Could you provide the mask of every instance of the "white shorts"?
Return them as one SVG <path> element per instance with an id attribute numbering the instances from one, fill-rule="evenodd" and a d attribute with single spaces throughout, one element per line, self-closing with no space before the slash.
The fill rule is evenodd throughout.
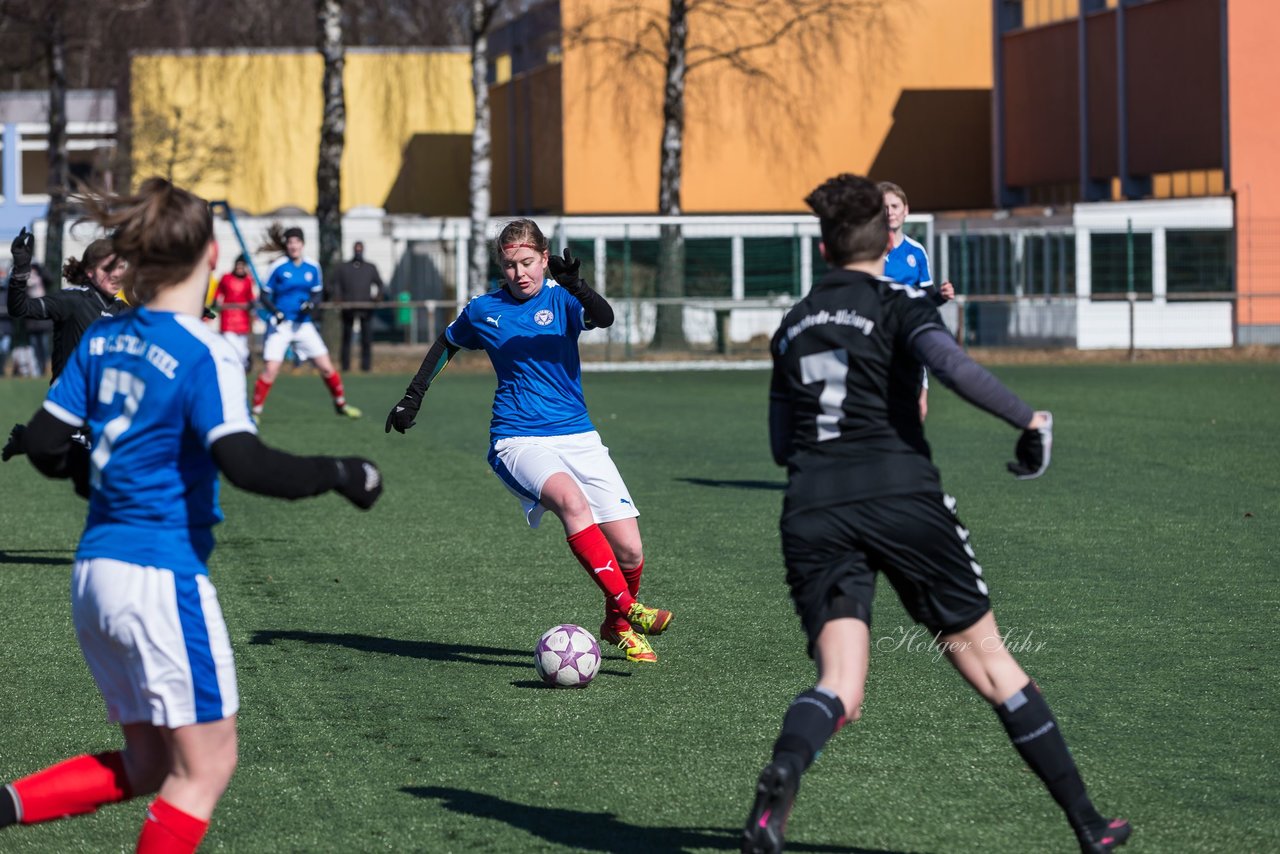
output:
<path id="1" fill-rule="evenodd" d="M 269 324 L 263 347 L 263 362 L 282 362 L 291 345 L 298 358 L 304 361 L 327 355 L 328 351 L 314 323 L 308 321 L 304 322 L 285 321 L 281 324 Z"/>
<path id="2" fill-rule="evenodd" d="M 568 474 L 578 485 L 590 505 L 595 522 L 602 523 L 636 517 L 640 514 L 597 431 L 553 437 L 520 437 L 501 439 L 493 445 L 488 456 L 491 467 L 511 492 L 519 498 L 529 526 L 536 529 L 546 508 L 538 501 L 542 488 L 551 476 L 558 473 Z"/>
<path id="3" fill-rule="evenodd" d="M 225 331 L 220 334 L 232 347 L 236 354 L 240 359 L 246 370 L 248 370 L 250 363 L 250 353 L 249 338 L 247 334 L 241 333 L 227 332 Z"/>
<path id="4" fill-rule="evenodd" d="M 73 570 L 71 592 L 73 621 L 85 660 L 106 703 L 110 723 L 147 723 L 170 728 L 220 720 L 237 713 L 239 702 L 232 650 L 216 592 L 207 575 L 180 575 L 166 569 L 137 565 L 104 558 L 78 560 Z"/>

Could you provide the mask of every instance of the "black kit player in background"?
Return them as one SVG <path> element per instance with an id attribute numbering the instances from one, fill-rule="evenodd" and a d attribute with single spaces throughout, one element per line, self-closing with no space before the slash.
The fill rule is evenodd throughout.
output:
<path id="1" fill-rule="evenodd" d="M 56 380 L 88 327 L 100 317 L 116 315 L 128 305 L 116 297 L 121 289 L 125 264 L 118 263 L 110 239 L 96 240 L 88 246 L 80 259 L 70 258 L 63 267 L 63 275 L 71 286 L 58 291 L 52 282 L 46 283 L 51 293 L 43 298 L 28 298 L 27 283 L 31 272 L 34 247 L 34 235 L 23 227 L 11 246 L 13 260 L 7 298 L 7 307 L 11 316 L 53 321 L 52 382 Z M 0 456 L 5 461 L 23 453 L 23 436 L 25 425 L 15 424 Z"/>
<path id="2" fill-rule="evenodd" d="M 755 802 L 744 830 L 744 852 L 781 852 L 786 821 L 804 772 L 843 723 L 859 718 L 870 651 L 869 625 L 876 573 L 885 574 L 911 617 L 925 626 L 954 667 L 992 706 L 1014 746 L 1061 807 L 1084 852 L 1106 852 L 1124 843 L 1132 831 L 1126 820 L 1105 818 L 1094 808 L 1055 719 L 1040 691 L 1001 642 L 982 573 L 950 495 L 944 495 L 919 416 L 917 393 L 922 365 L 963 398 L 1022 430 L 1009 470 L 1020 479 L 1038 478 L 1049 465 L 1052 419 L 1049 412 L 1035 412 L 960 350 L 925 293 L 881 278 L 888 232 L 881 189 L 864 178 L 847 174 L 828 180 L 805 199 L 820 219 L 824 256 L 833 268 L 787 315 L 771 343 L 774 363 L 769 412 L 770 442 L 775 462 L 788 468 L 789 479 L 780 526 L 787 581 L 818 668 L 818 685 L 796 697 L 786 712 L 771 760 L 758 779 Z"/>

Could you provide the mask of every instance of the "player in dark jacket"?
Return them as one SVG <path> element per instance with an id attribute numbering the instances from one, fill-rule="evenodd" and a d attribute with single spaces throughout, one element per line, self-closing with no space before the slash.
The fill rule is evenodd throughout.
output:
<path id="1" fill-rule="evenodd" d="M 38 298 L 29 298 L 26 289 L 32 266 L 34 236 L 24 228 L 12 244 L 13 265 L 7 299 L 10 316 L 53 321 L 52 378 L 56 380 L 87 327 L 100 317 L 117 314 L 127 306 L 116 297 L 121 288 L 125 265 L 116 263 L 110 240 L 103 239 L 92 242 L 81 259 L 71 258 L 64 265 L 63 274 L 70 286 Z"/>
<path id="2" fill-rule="evenodd" d="M 28 298 L 27 287 L 32 268 L 34 235 L 23 228 L 12 244 L 13 263 L 7 296 L 7 307 L 11 317 L 53 321 L 52 381 L 56 381 L 87 328 L 100 317 L 115 315 L 128 306 L 116 297 L 121 290 L 126 264 L 118 263 L 110 239 L 99 239 L 90 244 L 80 259 L 70 258 L 63 267 L 63 274 L 71 286 L 38 298 Z M 22 438 L 24 424 L 14 426 L 0 456 L 5 461 L 24 452 Z"/>
<path id="3" fill-rule="evenodd" d="M 948 333 L 932 301 L 922 292 L 882 277 L 888 231 L 882 191 L 864 178 L 843 174 L 821 185 L 805 200 L 820 218 L 823 254 L 833 268 L 785 317 L 771 344 L 774 366 L 770 398 L 770 439 L 775 462 L 788 468 L 789 480 L 780 525 L 787 580 L 820 674 L 816 687 L 797 696 L 787 711 L 770 761 L 758 779 L 755 803 L 744 830 L 743 851 L 778 852 L 801 776 L 840 726 L 859 717 L 870 652 L 869 624 L 876 574 L 886 575 L 912 619 L 924 625 L 953 666 L 991 704 L 1016 749 L 1061 806 L 1084 852 L 1108 852 L 1128 839 L 1131 827 L 1125 820 L 1104 818 L 1094 807 L 1054 717 L 1040 691 L 1005 647 L 992 612 L 987 585 L 953 498 L 943 493 L 918 414 L 917 392 L 922 365 L 969 402 L 1022 430 L 1009 471 L 1022 480 L 1040 476 L 1049 465 L 1052 419 L 1048 412 L 1034 411 L 964 353 Z"/>

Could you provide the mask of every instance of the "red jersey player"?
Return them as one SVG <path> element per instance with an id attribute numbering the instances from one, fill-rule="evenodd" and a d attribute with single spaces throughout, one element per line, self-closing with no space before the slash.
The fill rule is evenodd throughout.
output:
<path id="1" fill-rule="evenodd" d="M 230 343 L 248 373 L 251 359 L 249 341 L 251 333 L 251 318 L 249 308 L 255 301 L 254 284 L 248 272 L 246 258 L 242 255 L 236 259 L 232 272 L 225 274 L 219 282 L 215 291 L 215 303 L 223 307 L 220 313 L 220 328 L 223 338 Z"/>

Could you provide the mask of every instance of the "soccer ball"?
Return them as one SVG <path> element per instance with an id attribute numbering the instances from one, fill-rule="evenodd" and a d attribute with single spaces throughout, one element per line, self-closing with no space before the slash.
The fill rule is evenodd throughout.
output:
<path id="1" fill-rule="evenodd" d="M 535 669 L 544 683 L 554 687 L 586 687 L 597 673 L 601 660 L 599 646 L 591 633 L 577 625 L 565 624 L 551 628 L 542 635 L 536 645 L 534 656 Z"/>

